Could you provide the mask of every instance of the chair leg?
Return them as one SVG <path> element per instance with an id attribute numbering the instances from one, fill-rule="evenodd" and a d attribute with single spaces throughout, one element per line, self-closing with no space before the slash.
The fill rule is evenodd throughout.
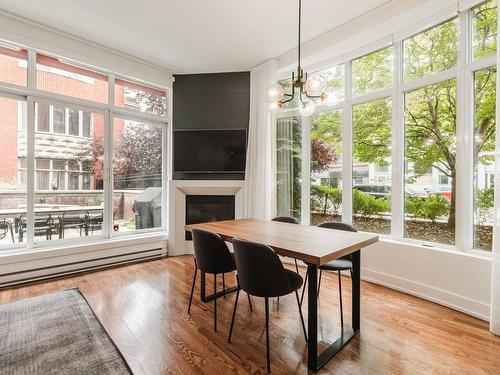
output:
<path id="1" fill-rule="evenodd" d="M 338 271 L 339 283 L 339 292 L 340 304 L 341 322 L 341 330 L 343 330 L 343 325 L 344 327 L 343 320 L 343 308 L 342 295 L 341 278 L 341 271 Z"/>
<path id="2" fill-rule="evenodd" d="M 267 372 L 270 373 L 270 358 L 269 339 L 269 304 L 267 296 L 265 299 L 265 314 L 266 334 L 266 347 L 267 367 Z"/>
<path id="3" fill-rule="evenodd" d="M 304 295 L 306 289 L 308 278 L 308 274 L 309 270 L 307 268 L 305 277 L 304 282 L 304 283 L 301 295 L 300 304 L 302 306 Z"/>
<path id="4" fill-rule="evenodd" d="M 302 311 L 301 306 L 299 299 L 298 292 L 296 289 L 295 292 L 297 303 L 298 305 L 301 322 L 304 333 L 305 339 L 307 344 L 308 339 L 307 338 L 307 333 L 305 325 Z"/>
<path id="5" fill-rule="evenodd" d="M 190 309 L 192 304 L 192 300 L 194 292 L 195 285 L 197 274 L 197 270 L 196 259 L 195 261 L 195 271 L 193 280 L 192 285 L 189 302 L 188 309 L 188 314 L 190 314 Z"/>
<path id="6" fill-rule="evenodd" d="M 225 275 L 226 274 L 222 273 L 223 289 L 223 294 L 225 300 L 226 298 L 226 294 L 225 279 Z"/>
<path id="7" fill-rule="evenodd" d="M 10 231 L 13 243 L 15 243 L 14 233 L 13 230 L 12 226 L 10 226 Z"/>
<path id="8" fill-rule="evenodd" d="M 229 334 L 228 339 L 228 343 L 230 343 L 233 330 L 234 323 L 235 319 L 238 301 L 239 297 L 240 290 L 238 287 L 237 292 L 234 307 L 232 317 Z M 247 296 L 250 298 L 249 295 Z M 250 301 L 250 299 L 248 300 Z"/>
<path id="9" fill-rule="evenodd" d="M 217 297 L 215 297 L 214 300 L 214 331 L 217 331 Z M 216 295 L 217 291 L 216 279 L 217 275 L 218 274 L 214 274 L 214 295 Z"/>
<path id="10" fill-rule="evenodd" d="M 294 259 L 295 262 L 296 272 L 299 274 L 298 264 L 297 259 Z"/>
<path id="11" fill-rule="evenodd" d="M 317 298 L 319 298 L 320 290 L 322 275 L 322 269 L 320 269 L 319 279 L 318 284 L 317 294 Z"/>
<path id="12" fill-rule="evenodd" d="M 251 312 L 253 312 L 253 308 L 250 296 L 251 295 L 247 294 L 249 304 Z"/>

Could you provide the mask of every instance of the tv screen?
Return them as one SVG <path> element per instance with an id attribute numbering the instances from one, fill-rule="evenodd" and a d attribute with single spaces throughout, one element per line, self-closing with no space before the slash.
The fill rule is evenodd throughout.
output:
<path id="1" fill-rule="evenodd" d="M 246 129 L 228 129 L 226 130 L 179 130 L 174 132 L 173 144 L 174 152 L 174 171 L 186 173 L 244 173 L 245 169 L 247 134 Z"/>

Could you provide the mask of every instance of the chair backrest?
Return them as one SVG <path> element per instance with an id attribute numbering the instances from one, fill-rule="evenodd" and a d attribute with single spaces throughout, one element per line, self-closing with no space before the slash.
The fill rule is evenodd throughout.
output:
<path id="1" fill-rule="evenodd" d="M 279 216 L 271 219 L 271 221 L 282 222 L 284 223 L 299 224 L 299 222 L 296 218 L 292 217 L 284 216 Z"/>
<path id="2" fill-rule="evenodd" d="M 233 258 L 225 242 L 218 234 L 200 229 L 193 229 L 192 234 L 197 267 L 202 271 L 208 273 L 223 273 L 235 270 L 235 266 Z"/>
<path id="3" fill-rule="evenodd" d="M 240 286 L 243 290 L 251 295 L 262 297 L 276 297 L 290 293 L 291 289 L 285 269 L 278 256 L 270 247 L 265 245 L 240 239 L 234 239 L 232 240 L 235 257 L 237 272 Z"/>
<path id="4" fill-rule="evenodd" d="M 344 231 L 357 232 L 357 229 L 353 226 L 349 224 L 341 222 L 330 221 L 328 222 L 323 222 L 319 224 L 318 223 L 318 227 L 332 229 L 340 230 Z M 352 253 L 341 258 L 342 259 L 352 260 Z"/>

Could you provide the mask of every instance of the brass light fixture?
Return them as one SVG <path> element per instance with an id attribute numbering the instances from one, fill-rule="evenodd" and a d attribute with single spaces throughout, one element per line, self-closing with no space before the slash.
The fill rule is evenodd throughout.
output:
<path id="1" fill-rule="evenodd" d="M 319 93 L 319 89 L 321 84 L 318 80 L 312 79 L 308 79 L 308 74 L 304 72 L 301 66 L 301 29 L 302 7 L 302 0 L 298 0 L 298 65 L 296 75 L 292 71 L 292 89 L 291 93 L 286 93 L 282 86 L 277 82 L 273 83 L 267 87 L 266 92 L 271 111 L 279 110 L 287 103 L 292 101 L 295 97 L 297 90 L 300 101 L 299 104 L 299 111 L 302 116 L 309 116 L 313 114 L 315 110 L 315 102 L 332 105 L 338 102 L 337 91 L 331 87 Z"/>

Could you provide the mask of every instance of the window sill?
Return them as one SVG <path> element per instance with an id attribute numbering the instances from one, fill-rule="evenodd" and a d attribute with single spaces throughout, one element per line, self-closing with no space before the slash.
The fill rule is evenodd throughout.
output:
<path id="1" fill-rule="evenodd" d="M 119 247 L 138 245 L 142 245 L 157 242 L 165 242 L 164 247 L 167 248 L 168 235 L 166 231 L 160 231 L 162 232 L 146 233 L 127 236 L 122 236 L 109 239 L 102 239 L 90 242 L 85 242 L 57 244 L 50 246 L 37 247 L 29 249 L 25 248 L 16 248 L 0 251 L 0 265 L 37 259 L 41 259 L 74 254 L 91 252 Z"/>

